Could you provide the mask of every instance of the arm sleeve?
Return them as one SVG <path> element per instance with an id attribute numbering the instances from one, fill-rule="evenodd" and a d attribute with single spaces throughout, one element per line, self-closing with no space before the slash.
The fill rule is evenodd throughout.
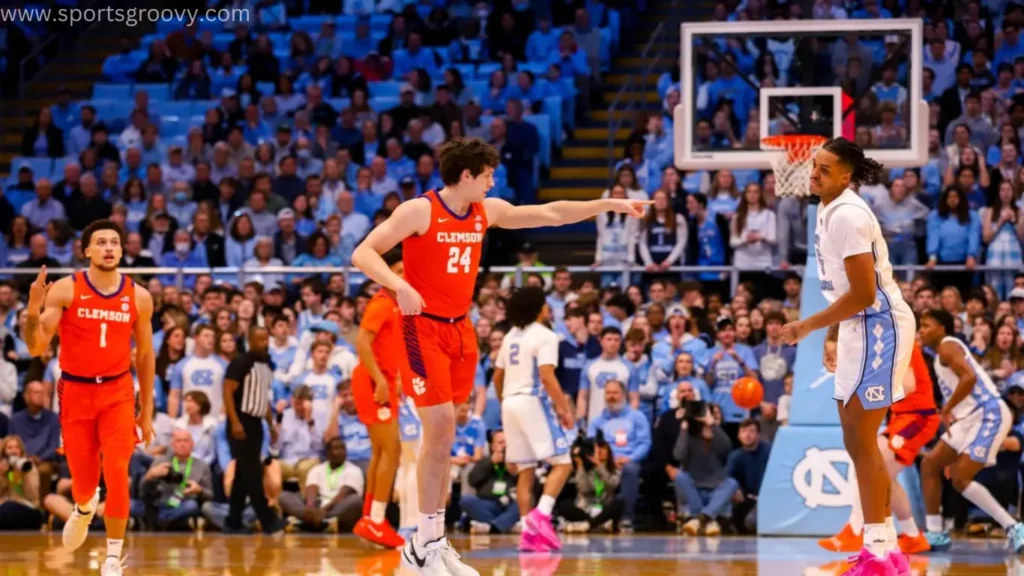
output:
<path id="1" fill-rule="evenodd" d="M 670 265 L 675 265 L 685 251 L 688 234 L 688 225 L 686 219 L 681 215 L 676 215 L 676 243 L 664 262 Z"/>
<path id="2" fill-rule="evenodd" d="M 762 240 L 767 243 L 774 246 L 777 242 L 777 219 L 774 212 L 768 212 L 768 227 Z"/>
<path id="3" fill-rule="evenodd" d="M 537 355 L 537 366 L 543 366 L 548 365 L 558 367 L 559 343 L 557 336 L 552 332 L 545 335 L 544 341 L 540 344 Z"/>
<path id="4" fill-rule="evenodd" d="M 870 214 L 865 210 L 855 206 L 842 206 L 831 215 L 828 232 L 831 241 L 839 248 L 843 259 L 860 254 L 871 253 L 873 249 L 873 223 Z"/>
<path id="5" fill-rule="evenodd" d="M 589 390 L 591 386 L 589 375 L 589 371 L 592 361 L 587 361 L 584 365 L 583 369 L 581 370 L 580 377 L 579 390 Z"/>
<path id="6" fill-rule="evenodd" d="M 641 227 L 638 243 L 638 249 L 641 261 L 645 266 L 648 265 L 653 264 L 653 260 L 650 254 L 648 243 L 648 236 L 646 230 L 646 225 Z"/>
<path id="7" fill-rule="evenodd" d="M 169 388 L 171 390 L 176 390 L 181 391 L 183 387 L 182 365 L 184 364 L 184 361 L 179 361 L 174 366 L 171 373 Z"/>

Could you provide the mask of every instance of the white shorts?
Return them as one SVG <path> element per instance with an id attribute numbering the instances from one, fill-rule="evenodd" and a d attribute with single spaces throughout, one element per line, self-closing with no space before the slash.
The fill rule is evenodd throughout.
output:
<path id="1" fill-rule="evenodd" d="M 996 464 L 997 455 L 1003 441 L 1009 433 L 1013 424 L 1010 410 L 1002 400 L 997 398 L 989 401 L 980 406 L 964 418 L 954 422 L 942 437 L 942 441 L 959 454 L 967 454 L 973 461 L 984 464 L 988 467 Z"/>
<path id="2" fill-rule="evenodd" d="M 504 398 L 502 402 L 502 421 L 506 442 L 505 462 L 517 464 L 521 468 L 530 468 L 536 466 L 539 461 L 546 461 L 551 465 L 567 464 L 571 463 L 569 441 L 559 422 L 549 399 L 530 395 L 513 395 Z"/>
<path id="3" fill-rule="evenodd" d="M 916 323 L 913 313 L 905 303 L 901 303 L 890 311 L 857 317 L 841 322 L 837 344 L 837 366 L 835 376 L 834 399 L 843 401 L 844 406 L 856 393 L 865 409 L 886 408 L 904 397 L 903 382 L 909 367 L 915 340 Z"/>

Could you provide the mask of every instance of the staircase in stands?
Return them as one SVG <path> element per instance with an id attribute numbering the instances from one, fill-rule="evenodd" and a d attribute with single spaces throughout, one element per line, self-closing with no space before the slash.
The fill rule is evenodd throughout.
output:
<path id="1" fill-rule="evenodd" d="M 102 80 L 102 66 L 105 59 L 116 52 L 123 38 L 137 39 L 155 29 L 155 25 L 145 23 L 132 27 L 116 23 L 101 23 L 81 39 L 74 48 L 63 52 L 53 61 L 47 64 L 28 84 L 23 90 L 23 97 L 16 100 L 0 102 L 0 182 L 4 182 L 12 169 L 11 162 L 19 153 L 23 130 L 34 122 L 39 109 L 56 103 L 59 90 L 64 87 L 71 91 L 74 100 L 86 100 L 91 97 L 93 84 Z"/>
<path id="2" fill-rule="evenodd" d="M 647 32 L 633 38 L 613 60 L 611 68 L 604 76 L 602 99 L 593 101 L 589 111 L 563 146 L 561 158 L 553 162 L 550 177 L 542 186 L 539 195 L 540 201 L 597 199 L 609 187 L 610 175 L 608 148 L 609 117 L 624 119 L 614 136 L 615 158 L 621 158 L 624 144 L 631 131 L 633 117 L 640 112 L 658 112 L 663 106 L 656 87 L 660 75 L 669 70 L 668 66 L 679 66 L 680 41 L 679 26 L 683 20 L 702 20 L 709 16 L 714 4 L 708 0 L 685 0 L 680 2 L 648 2 L 648 12 L 640 15 L 633 28 Z M 545 230 L 530 238 L 538 247 L 542 261 L 550 265 L 590 264 L 593 260 L 595 224 L 591 221 L 568 227 Z M 663 64 L 648 74 L 649 61 L 643 57 L 644 49 L 658 25 L 665 22 L 665 29 L 647 54 L 661 53 Z M 625 92 L 617 110 L 609 110 L 621 87 L 632 79 L 632 90 Z M 634 102 L 631 110 L 622 109 L 630 99 Z"/>

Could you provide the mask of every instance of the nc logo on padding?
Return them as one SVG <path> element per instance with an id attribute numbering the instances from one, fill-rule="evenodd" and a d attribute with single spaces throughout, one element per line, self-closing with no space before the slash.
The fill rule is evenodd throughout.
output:
<path id="1" fill-rule="evenodd" d="M 809 509 L 815 509 L 820 506 L 829 507 L 848 507 L 855 496 L 856 484 L 847 477 L 853 473 L 853 467 L 848 453 L 841 449 L 829 449 L 823 450 L 816 447 L 811 447 L 805 451 L 804 457 L 794 468 L 792 479 L 794 488 Z M 841 473 L 836 464 L 847 464 L 847 474 Z M 826 479 L 834 490 L 826 491 Z"/>

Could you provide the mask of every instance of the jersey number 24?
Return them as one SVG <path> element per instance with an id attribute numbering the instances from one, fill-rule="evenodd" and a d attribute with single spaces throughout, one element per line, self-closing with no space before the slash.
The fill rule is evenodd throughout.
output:
<path id="1" fill-rule="evenodd" d="M 460 272 L 459 267 L 461 266 L 463 273 L 469 273 L 471 265 L 471 251 L 472 247 L 467 247 L 461 250 L 458 246 L 454 246 L 449 249 L 449 259 L 447 263 L 447 272 L 451 274 L 456 274 Z"/>

